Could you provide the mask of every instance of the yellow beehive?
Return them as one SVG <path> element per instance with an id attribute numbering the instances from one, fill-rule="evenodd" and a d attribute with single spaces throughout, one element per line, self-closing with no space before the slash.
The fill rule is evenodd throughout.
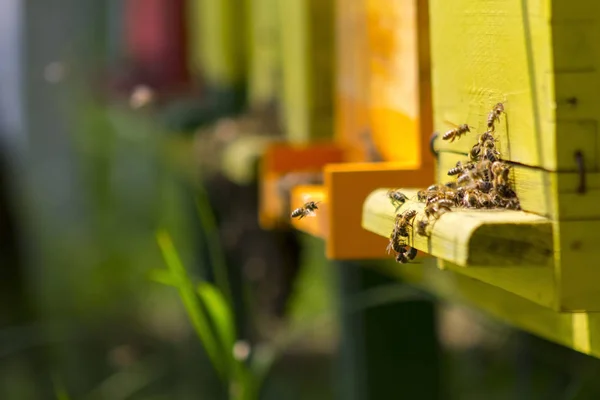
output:
<path id="1" fill-rule="evenodd" d="M 251 106 L 260 108 L 278 100 L 281 90 L 281 69 L 279 33 L 280 26 L 278 18 L 278 0 L 248 0 L 248 28 L 249 33 L 248 44 L 249 71 L 248 94 L 248 99 Z"/>
<path id="2" fill-rule="evenodd" d="M 280 24 L 283 92 L 282 116 L 285 130 L 289 143 L 306 143 L 319 139 L 331 139 L 333 135 L 333 115 L 334 37 L 334 0 L 278 0 L 279 24 Z"/>
<path id="3" fill-rule="evenodd" d="M 550 235 L 553 245 L 552 262 L 545 267 L 530 268 L 525 258 L 508 266 L 500 266 L 508 257 L 499 257 L 497 267 L 492 260 L 486 265 L 458 265 L 444 262 L 445 267 L 494 285 L 545 306 L 562 311 L 600 311 L 600 272 L 595 263 L 600 251 L 593 246 L 600 238 L 600 225 L 596 219 L 600 214 L 600 176 L 598 172 L 598 141 L 596 127 L 600 116 L 597 63 L 600 59 L 600 47 L 594 45 L 600 26 L 600 3 L 592 1 L 539 0 L 531 1 L 429 0 L 430 20 L 434 130 L 442 134 L 456 125 L 466 123 L 471 127 L 471 132 L 454 143 L 437 139 L 438 163 L 437 181 L 444 182 L 450 180 L 446 173 L 459 160 L 464 159 L 480 134 L 486 130 L 487 115 L 496 103 L 503 102 L 506 112 L 500 119 L 495 132 L 502 158 L 514 164 L 513 178 L 523 210 L 545 217 L 552 227 Z M 490 214 L 481 213 L 482 226 L 488 229 Z M 445 260 L 459 261 L 447 247 Z M 519 251 L 517 244 L 505 251 Z M 448 238 L 452 231 L 438 233 Z M 459 223 L 455 230 L 464 229 Z"/>
<path id="4" fill-rule="evenodd" d="M 240 38 L 245 38 L 244 7 L 244 0 L 189 0 L 187 4 L 189 9 L 188 18 L 190 61 L 190 70 L 197 75 L 201 74 L 209 86 L 222 88 L 230 88 L 235 87 L 243 83 L 246 73 L 246 45 Z"/>

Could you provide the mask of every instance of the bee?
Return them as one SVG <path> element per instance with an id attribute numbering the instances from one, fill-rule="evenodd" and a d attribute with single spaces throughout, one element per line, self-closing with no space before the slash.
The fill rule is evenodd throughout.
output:
<path id="1" fill-rule="evenodd" d="M 416 232 L 418 235 L 428 237 L 429 235 L 427 231 L 427 228 L 429 224 L 429 222 L 425 220 L 422 219 L 417 222 L 417 230 Z"/>
<path id="2" fill-rule="evenodd" d="M 516 193 L 514 191 L 509 185 L 505 184 L 497 184 L 494 189 L 496 193 L 505 199 L 512 199 L 517 197 Z"/>
<path id="3" fill-rule="evenodd" d="M 472 161 L 478 161 L 480 157 L 481 151 L 481 147 L 479 144 L 475 144 L 469 153 L 469 159 Z"/>
<path id="4" fill-rule="evenodd" d="M 504 107 L 503 103 L 497 103 L 488 114 L 487 123 L 487 127 L 492 131 L 496 130 L 495 129 L 495 123 L 500 120 L 499 119 L 501 114 L 504 113 Z"/>
<path id="5" fill-rule="evenodd" d="M 428 194 L 426 190 L 419 190 L 417 193 L 417 197 L 418 201 L 422 202 L 426 201 L 427 197 Z"/>
<path id="6" fill-rule="evenodd" d="M 386 249 L 387 254 L 391 254 L 393 250 L 395 253 L 405 252 L 405 248 L 407 244 L 407 243 L 398 236 L 396 232 L 393 232 L 390 236 L 390 240 L 388 245 Z"/>
<path id="7" fill-rule="evenodd" d="M 396 261 L 401 264 L 405 264 L 409 262 L 409 260 L 406 254 L 406 252 L 398 252 L 396 256 Z"/>
<path id="8" fill-rule="evenodd" d="M 493 188 L 494 187 L 492 182 L 484 180 L 479 180 L 475 182 L 474 183 L 474 188 L 484 193 L 489 193 Z"/>
<path id="9" fill-rule="evenodd" d="M 440 190 L 440 186 L 435 184 L 430 186 L 426 189 L 429 192 L 437 191 Z"/>
<path id="10" fill-rule="evenodd" d="M 406 257 L 409 259 L 407 260 L 412 260 L 416 257 L 417 253 L 417 249 L 412 247 L 409 247 L 408 251 L 406 253 Z"/>
<path id="11" fill-rule="evenodd" d="M 450 200 L 443 198 L 445 199 L 438 199 L 436 203 L 437 203 L 438 207 L 447 208 L 449 209 L 450 208 L 454 206 L 455 206 L 454 202 Z"/>
<path id="12" fill-rule="evenodd" d="M 405 203 L 406 200 L 408 200 L 408 197 L 404 194 L 398 190 L 392 189 L 388 191 L 387 195 L 390 200 L 395 207 L 398 208 Z"/>
<path id="13" fill-rule="evenodd" d="M 477 199 L 479 203 L 479 206 L 483 208 L 491 208 L 493 203 L 492 204 L 491 196 L 488 194 L 484 193 L 480 193 L 477 195 Z"/>
<path id="14" fill-rule="evenodd" d="M 519 200 L 515 198 L 511 198 L 513 199 L 509 199 L 506 203 L 505 208 L 515 210 L 521 210 L 521 208 Z"/>
<path id="15" fill-rule="evenodd" d="M 318 208 L 317 204 L 320 202 L 308 201 L 303 206 L 296 209 L 292 211 L 291 216 L 292 218 L 296 218 L 301 219 L 305 217 L 312 216 L 316 215 L 315 214 L 315 210 L 319 209 Z"/>
<path id="16" fill-rule="evenodd" d="M 491 171 L 495 179 L 500 179 L 506 182 L 508 181 L 509 177 L 510 170 L 510 166 L 502 162 L 498 161 L 495 161 L 491 166 Z"/>
<path id="17" fill-rule="evenodd" d="M 413 209 L 407 210 L 402 214 L 398 214 L 396 218 L 395 229 L 400 236 L 408 237 L 408 232 L 407 228 L 412 226 L 412 221 L 415 217 L 417 215 L 417 211 Z"/>
<path id="18" fill-rule="evenodd" d="M 470 161 L 475 161 L 479 160 L 481 153 L 482 149 L 488 148 L 492 149 L 495 148 L 496 142 L 494 137 L 489 130 L 479 136 L 478 141 L 472 148 L 469 154 Z"/>
<path id="19" fill-rule="evenodd" d="M 444 186 L 448 189 L 456 189 L 458 186 L 456 182 L 455 181 L 451 181 L 444 184 Z"/>
<path id="20" fill-rule="evenodd" d="M 477 195 L 477 191 L 470 190 L 465 192 L 462 202 L 463 206 L 467 208 L 476 208 L 479 204 L 479 200 Z"/>
<path id="21" fill-rule="evenodd" d="M 454 140 L 459 138 L 469 132 L 470 132 L 470 127 L 466 124 L 461 124 L 455 128 L 450 130 L 445 133 L 442 137 L 443 140 L 450 140 L 450 142 L 453 142 Z"/>
<path id="22" fill-rule="evenodd" d="M 483 156 L 484 158 L 492 162 L 500 161 L 499 160 L 500 153 L 494 148 L 486 148 Z"/>
<path id="23" fill-rule="evenodd" d="M 460 161 L 458 161 L 455 167 L 449 170 L 447 174 L 450 176 L 457 175 L 461 173 L 466 170 L 470 169 L 475 168 L 475 164 L 473 163 L 466 163 L 464 164 Z"/>
<path id="24" fill-rule="evenodd" d="M 433 216 L 433 217 L 438 218 L 446 212 L 447 212 L 451 211 L 450 207 L 446 205 L 443 205 L 438 202 L 434 203 L 432 203 L 428 205 L 424 208 L 424 212 L 427 217 L 429 218 Z"/>

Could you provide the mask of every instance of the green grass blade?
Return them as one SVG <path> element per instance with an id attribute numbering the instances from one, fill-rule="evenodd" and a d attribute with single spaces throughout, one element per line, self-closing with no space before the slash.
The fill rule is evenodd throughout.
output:
<path id="1" fill-rule="evenodd" d="M 227 380 L 227 361 L 228 354 L 223 354 L 209 323 L 208 318 L 204 311 L 200 302 L 200 298 L 197 296 L 192 283 L 188 277 L 185 269 L 175 249 L 169 234 L 163 231 L 159 231 L 156 235 L 157 241 L 165 262 L 175 281 L 181 298 L 192 325 L 203 345 L 216 371 L 223 379 Z"/>
<path id="2" fill-rule="evenodd" d="M 177 282 L 173 275 L 169 270 L 159 269 L 153 269 L 148 272 L 148 279 L 157 283 L 159 283 L 167 286 L 178 287 Z"/>
<path id="3" fill-rule="evenodd" d="M 236 336 L 235 323 L 231 309 L 219 289 L 207 282 L 203 282 L 198 285 L 197 292 L 203 305 L 204 305 L 215 328 L 217 337 L 221 339 L 222 344 L 225 351 L 231 352 L 235 344 Z"/>
<path id="4" fill-rule="evenodd" d="M 202 186 L 197 187 L 197 196 L 196 203 L 199 221 L 206 236 L 210 261 L 214 272 L 215 282 L 223 294 L 229 305 L 232 306 L 233 302 L 225 256 L 223 253 L 218 233 L 217 223 L 206 192 Z"/>

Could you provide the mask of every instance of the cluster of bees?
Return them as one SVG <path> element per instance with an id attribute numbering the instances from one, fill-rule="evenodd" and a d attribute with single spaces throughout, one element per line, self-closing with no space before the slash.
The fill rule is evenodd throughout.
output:
<path id="1" fill-rule="evenodd" d="M 425 203 L 424 216 L 414 224 L 417 214 L 416 210 L 409 209 L 396 215 L 395 222 L 387 249 L 388 254 L 393 251 L 396 255 L 396 262 L 405 263 L 413 259 L 416 255 L 416 250 L 408 245 L 408 228 L 414 228 L 417 235 L 428 237 L 430 224 L 441 217 L 444 213 L 452 211 L 452 208 L 487 209 L 498 208 L 516 210 L 521 210 L 519 201 L 509 179 L 511 166 L 500 160 L 500 153 L 496 147 L 495 128 L 505 110 L 502 103 L 497 103 L 487 116 L 487 131 L 479 135 L 478 140 L 469 152 L 469 158 L 466 162 L 458 161 L 456 166 L 448 171 L 448 175 L 457 179 L 444 184 L 434 185 L 417 193 L 417 200 Z M 441 138 L 452 142 L 471 131 L 467 124 L 463 124 L 445 133 Z M 389 190 L 388 197 L 397 210 L 408 198 L 398 190 Z"/>

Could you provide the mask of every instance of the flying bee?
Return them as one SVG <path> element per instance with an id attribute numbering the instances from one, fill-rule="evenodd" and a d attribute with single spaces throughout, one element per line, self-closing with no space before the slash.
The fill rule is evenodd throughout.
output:
<path id="1" fill-rule="evenodd" d="M 475 164 L 473 163 L 463 163 L 460 161 L 458 161 L 455 167 L 449 170 L 447 174 L 450 176 L 457 175 L 461 173 L 466 170 L 470 169 L 475 168 Z"/>
<path id="2" fill-rule="evenodd" d="M 417 253 L 417 249 L 412 247 L 409 247 L 408 251 L 406 253 L 406 257 L 409 259 L 407 260 L 412 260 L 416 257 Z"/>
<path id="3" fill-rule="evenodd" d="M 315 214 L 315 210 L 319 209 L 318 208 L 317 204 L 320 202 L 308 201 L 303 206 L 296 209 L 292 211 L 291 216 L 292 218 L 296 218 L 301 219 L 305 217 L 312 216 L 316 215 Z"/>
<path id="4" fill-rule="evenodd" d="M 429 235 L 428 231 L 427 233 L 427 228 L 429 224 L 429 222 L 425 220 L 422 219 L 417 222 L 417 230 L 416 232 L 418 235 L 428 237 Z"/>
<path id="5" fill-rule="evenodd" d="M 495 129 L 495 123 L 498 122 L 500 117 L 503 112 L 504 114 L 504 107 L 503 103 L 497 103 L 488 114 L 487 123 L 488 128 L 492 131 L 496 130 Z"/>
<path id="6" fill-rule="evenodd" d="M 450 140 L 450 142 L 452 142 L 456 139 L 458 139 L 465 134 L 470 132 L 470 129 L 469 125 L 465 124 L 461 124 L 450 130 L 445 133 L 442 137 L 443 140 Z"/>
<path id="7" fill-rule="evenodd" d="M 408 198 L 407 196 L 398 190 L 392 189 L 387 192 L 387 195 L 390 200 L 392 204 L 398 208 L 403 205 Z"/>

